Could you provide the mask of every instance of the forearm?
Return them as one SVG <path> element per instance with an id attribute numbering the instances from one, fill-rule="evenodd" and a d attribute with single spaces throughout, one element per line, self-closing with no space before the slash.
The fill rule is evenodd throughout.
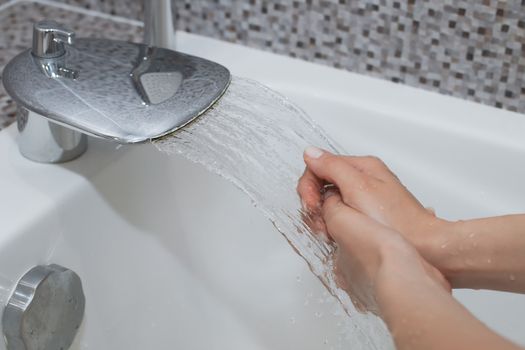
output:
<path id="1" fill-rule="evenodd" d="M 405 271 L 401 270 L 397 273 L 390 271 L 384 281 L 378 284 L 377 301 L 381 315 L 393 336 L 397 350 L 412 349 L 424 349 L 428 350 L 439 349 L 476 349 L 480 350 L 497 349 L 513 350 L 519 348 L 510 342 L 497 335 L 476 319 L 448 293 L 434 281 L 426 276 L 407 275 Z"/>
<path id="2" fill-rule="evenodd" d="M 454 288 L 490 289 L 525 293 L 525 215 L 511 215 L 498 217 L 446 223 L 442 225 L 440 234 L 435 235 L 431 242 L 432 247 L 427 247 L 428 254 L 427 259 L 443 272 Z"/>

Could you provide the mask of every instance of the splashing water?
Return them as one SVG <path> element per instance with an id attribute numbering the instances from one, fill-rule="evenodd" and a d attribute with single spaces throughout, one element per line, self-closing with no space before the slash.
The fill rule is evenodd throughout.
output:
<path id="1" fill-rule="evenodd" d="M 302 153 L 306 146 L 314 145 L 339 154 L 341 149 L 332 141 L 311 121 L 307 115 L 281 95 L 258 83 L 247 79 L 233 78 L 230 86 L 224 96 L 204 115 L 180 131 L 154 142 L 155 146 L 161 151 L 170 154 L 179 154 L 232 182 L 250 197 L 253 202 L 285 237 L 293 247 L 306 261 L 312 271 L 342 304 L 352 322 L 351 334 L 355 348 L 372 349 L 391 348 L 391 339 L 382 321 L 371 315 L 364 315 L 357 312 L 347 294 L 335 284 L 332 257 L 334 246 L 312 233 L 303 221 L 303 212 L 295 188 L 304 168 Z"/>

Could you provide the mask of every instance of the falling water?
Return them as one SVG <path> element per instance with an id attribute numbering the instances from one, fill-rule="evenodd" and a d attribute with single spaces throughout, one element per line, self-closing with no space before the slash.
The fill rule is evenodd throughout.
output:
<path id="1" fill-rule="evenodd" d="M 356 349 L 382 349 L 391 347 L 391 341 L 383 323 L 374 316 L 357 313 L 347 294 L 336 286 L 333 274 L 332 255 L 335 247 L 312 233 L 302 220 L 303 212 L 295 188 L 304 168 L 302 153 L 306 146 L 313 145 L 341 154 L 341 149 L 301 110 L 281 95 L 254 81 L 235 77 L 224 96 L 204 115 L 195 122 L 176 133 L 155 142 L 155 146 L 161 151 L 170 154 L 179 154 L 232 182 L 250 197 L 253 202 L 285 237 L 293 247 L 306 261 L 312 271 L 341 303 L 346 311 L 353 327 L 349 329 Z"/>

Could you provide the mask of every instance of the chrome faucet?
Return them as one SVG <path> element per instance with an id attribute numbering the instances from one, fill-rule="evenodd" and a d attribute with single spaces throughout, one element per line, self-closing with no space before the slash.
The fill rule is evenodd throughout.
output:
<path id="1" fill-rule="evenodd" d="M 144 43 L 149 46 L 159 47 L 173 49 L 175 45 L 174 28 L 171 4 L 171 0 L 144 0 Z"/>
<path id="2" fill-rule="evenodd" d="M 47 20 L 35 24 L 33 34 L 33 48 L 23 52 L 10 61 L 3 72 L 3 82 L 7 91 L 18 104 L 19 149 L 25 157 L 38 162 L 57 163 L 75 159 L 87 150 L 87 135 L 113 140 L 120 143 L 139 143 L 160 137 L 180 129 L 202 114 L 222 96 L 230 83 L 230 72 L 224 67 L 211 61 L 170 50 L 174 45 L 174 34 L 170 0 L 145 0 L 144 44 L 140 44 L 102 39 L 77 39 L 74 33 L 56 22 Z"/>

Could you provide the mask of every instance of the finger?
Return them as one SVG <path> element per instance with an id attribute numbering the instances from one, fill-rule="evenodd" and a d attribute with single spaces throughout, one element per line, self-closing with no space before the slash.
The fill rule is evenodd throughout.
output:
<path id="1" fill-rule="evenodd" d="M 355 216 L 359 213 L 344 203 L 340 194 L 334 190 L 329 190 L 324 195 L 324 199 L 322 209 L 322 217 L 328 233 L 332 239 L 339 243 L 348 240 L 348 236 L 352 233 L 348 229 L 352 227 L 354 220 L 360 220 Z"/>
<path id="2" fill-rule="evenodd" d="M 298 182 L 297 188 L 297 192 L 301 199 L 301 203 L 304 210 L 308 213 L 320 213 L 321 201 L 321 190 L 323 186 L 323 181 L 316 176 L 307 167 Z"/>
<path id="3" fill-rule="evenodd" d="M 373 156 L 346 156 L 343 158 L 351 164 L 351 165 L 365 173 L 373 176 L 384 181 L 391 180 L 398 180 L 397 176 L 391 171 L 388 167 L 380 158 Z"/>
<path id="4" fill-rule="evenodd" d="M 328 237 L 327 232 L 326 234 L 327 230 L 324 221 L 321 216 L 320 213 L 312 214 L 303 211 L 301 214 L 301 217 L 304 223 L 309 230 L 313 233 L 319 236 L 324 236 Z"/>
<path id="5" fill-rule="evenodd" d="M 339 193 L 332 190 L 326 192 L 322 208 L 322 216 L 326 226 L 328 234 L 340 245 L 350 244 L 360 242 L 358 244 L 376 242 L 377 235 L 381 233 L 385 226 L 345 204 Z"/>
<path id="6" fill-rule="evenodd" d="M 367 176 L 350 164 L 341 156 L 337 156 L 314 147 L 308 147 L 304 153 L 304 158 L 307 165 L 311 172 L 317 177 L 327 182 L 335 185 L 340 189 L 345 200 L 347 204 L 351 204 L 360 190 L 368 186 L 370 177 Z"/>
<path id="7" fill-rule="evenodd" d="M 318 178 L 307 168 L 306 168 L 298 183 L 297 191 L 301 199 L 301 203 L 303 210 L 302 216 L 303 220 L 313 233 L 326 235 L 326 227 L 321 216 L 321 191 L 325 182 Z"/>

